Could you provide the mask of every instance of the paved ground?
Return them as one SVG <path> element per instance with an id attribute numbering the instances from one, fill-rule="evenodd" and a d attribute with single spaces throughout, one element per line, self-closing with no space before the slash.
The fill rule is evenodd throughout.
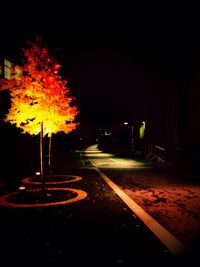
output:
<path id="1" fill-rule="evenodd" d="M 82 167 L 88 163 L 80 161 L 74 161 L 74 156 L 66 158 L 64 157 L 57 157 L 58 164 L 55 165 L 54 171 L 58 174 L 68 174 L 81 176 L 82 180 L 67 184 L 67 187 L 84 190 L 88 194 L 86 199 L 66 205 L 61 205 L 44 208 L 40 208 L 16 209 L 0 206 L 1 220 L 0 224 L 1 238 L 1 260 L 6 262 L 6 266 L 10 266 L 11 263 L 20 264 L 20 266 L 29 266 L 38 264 L 46 266 L 76 266 L 80 265 L 93 266 L 116 266 L 120 265 L 127 266 L 165 266 L 178 265 L 183 266 L 183 263 L 190 262 L 191 258 L 184 255 L 177 257 L 171 254 L 168 250 L 134 214 L 105 182 L 95 170 L 83 168 Z M 9 192 L 9 187 L 4 190 Z M 66 184 L 59 187 L 66 187 Z"/>

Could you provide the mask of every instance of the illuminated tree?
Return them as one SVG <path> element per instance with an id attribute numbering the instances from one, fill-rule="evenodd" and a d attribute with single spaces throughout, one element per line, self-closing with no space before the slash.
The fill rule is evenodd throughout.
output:
<path id="1" fill-rule="evenodd" d="M 13 75 L 10 80 L 2 79 L 1 82 L 0 88 L 3 89 L 9 88 L 11 97 L 11 106 L 5 119 L 5 121 L 15 125 L 22 130 L 22 133 L 28 133 L 32 135 L 40 134 L 40 150 L 41 172 L 41 176 L 43 179 L 43 161 L 42 148 L 43 136 L 47 134 L 50 138 L 50 144 L 49 149 L 51 146 L 51 137 L 53 133 L 57 133 L 61 131 L 65 132 L 66 134 L 75 129 L 77 125 L 74 121 L 78 111 L 77 106 L 72 106 L 73 97 L 69 93 L 69 89 L 67 86 L 67 81 L 62 79 L 59 73 L 60 66 L 53 57 L 50 56 L 46 47 L 44 46 L 41 38 L 37 37 L 35 42 L 28 41 L 29 48 L 25 49 L 22 49 L 25 59 L 18 78 Z M 49 165 L 50 163 L 50 153 L 49 155 Z"/>

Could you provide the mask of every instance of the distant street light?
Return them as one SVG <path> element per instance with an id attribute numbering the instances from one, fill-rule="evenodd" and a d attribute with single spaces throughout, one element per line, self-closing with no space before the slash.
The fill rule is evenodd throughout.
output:
<path id="1" fill-rule="evenodd" d="M 130 125 L 131 131 L 131 151 L 133 154 L 134 150 L 134 134 L 133 136 L 134 126 L 135 124 L 130 123 L 128 122 L 124 122 L 124 125 Z"/>

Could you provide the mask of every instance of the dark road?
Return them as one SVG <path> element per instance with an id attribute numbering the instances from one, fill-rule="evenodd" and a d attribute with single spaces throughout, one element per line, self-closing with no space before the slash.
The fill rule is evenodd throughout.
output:
<path id="1" fill-rule="evenodd" d="M 102 266 L 106 265 L 113 266 L 141 266 L 145 265 L 152 266 L 169 266 L 173 264 L 183 266 L 184 259 L 180 256 L 174 255 L 169 250 L 146 226 L 121 199 L 96 170 L 86 159 L 81 158 L 76 156 L 69 157 L 65 156 L 62 161 L 57 162 L 53 171 L 57 174 L 63 174 L 80 176 L 82 179 L 75 182 L 69 182 L 66 184 L 48 185 L 48 187 L 55 187 L 77 189 L 85 191 L 88 195 L 85 199 L 65 205 L 57 205 L 48 207 L 14 208 L 0 206 L 1 218 L 1 259 L 4 259 L 7 264 L 11 263 L 20 264 L 20 266 L 42 264 L 46 266 L 75 266 L 81 265 L 92 266 Z M 37 184 L 29 185 L 26 186 L 37 188 Z"/>

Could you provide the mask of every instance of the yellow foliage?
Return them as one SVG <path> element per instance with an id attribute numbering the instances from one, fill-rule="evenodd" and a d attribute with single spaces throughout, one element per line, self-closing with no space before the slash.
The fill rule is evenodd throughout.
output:
<path id="1" fill-rule="evenodd" d="M 66 86 L 66 81 L 62 80 L 58 73 L 59 65 L 54 63 L 56 61 L 49 57 L 46 49 L 42 49 L 39 45 L 30 43 L 31 47 L 32 46 L 30 50 L 24 50 L 24 53 L 27 58 L 27 63 L 22 67 L 22 71 L 18 80 L 10 80 L 5 81 L 6 86 L 10 89 L 11 99 L 11 107 L 5 119 L 5 121 L 9 122 L 19 128 L 25 133 L 28 133 L 32 135 L 40 133 L 41 126 L 40 128 L 41 122 L 43 122 L 44 131 L 44 135 L 54 133 L 61 131 L 65 132 L 66 134 L 75 129 L 77 125 L 74 121 L 78 111 L 76 106 L 70 106 L 72 99 L 68 94 L 69 90 Z"/>

